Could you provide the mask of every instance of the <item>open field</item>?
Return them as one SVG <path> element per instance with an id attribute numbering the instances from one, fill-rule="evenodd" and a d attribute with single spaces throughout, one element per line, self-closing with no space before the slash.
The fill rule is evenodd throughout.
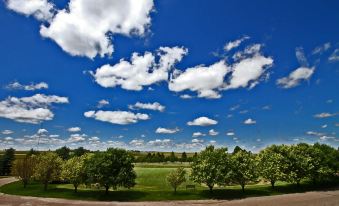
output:
<path id="1" fill-rule="evenodd" d="M 48 197 L 84 200 L 117 201 L 152 201 L 175 200 L 192 200 L 215 199 L 223 199 L 228 200 L 258 196 L 267 196 L 291 193 L 296 193 L 314 190 L 320 190 L 324 188 L 328 188 L 335 185 L 324 185 L 315 187 L 312 184 L 304 183 L 298 188 L 294 185 L 282 182 L 278 182 L 274 191 L 269 184 L 259 184 L 246 186 L 245 194 L 242 192 L 240 186 L 236 185 L 237 186 L 217 187 L 211 194 L 208 190 L 208 188 L 194 183 L 189 180 L 184 184 L 178 188 L 177 194 L 174 194 L 171 188 L 166 181 L 166 175 L 177 166 L 182 164 L 151 164 L 138 164 L 135 169 L 137 173 L 136 186 L 131 189 L 120 189 L 116 191 L 110 191 L 109 195 L 105 195 L 103 190 L 97 189 L 88 189 L 83 186 L 79 188 L 78 193 L 74 193 L 72 184 L 50 184 L 47 192 L 43 190 L 43 185 L 38 183 L 29 184 L 25 190 L 20 182 L 11 183 L 0 188 L 0 192 L 10 194 L 27 196 Z M 196 185 L 196 190 L 186 190 L 184 186 L 188 184 L 192 184 Z M 189 167 L 185 169 L 189 172 Z"/>

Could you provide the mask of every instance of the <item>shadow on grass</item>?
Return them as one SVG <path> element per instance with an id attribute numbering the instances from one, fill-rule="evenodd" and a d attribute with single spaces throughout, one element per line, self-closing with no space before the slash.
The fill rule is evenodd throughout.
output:
<path id="1" fill-rule="evenodd" d="M 23 188 L 21 182 L 16 182 L 0 187 L 0 192 L 16 195 L 44 197 L 60 198 L 82 200 L 116 201 L 153 201 L 176 200 L 188 200 L 211 199 L 217 199 L 228 200 L 239 199 L 248 197 L 263 196 L 267 196 L 292 193 L 300 193 L 308 191 L 321 191 L 334 189 L 338 189 L 339 182 L 338 180 L 330 183 L 315 185 L 305 182 L 298 187 L 292 184 L 278 185 L 273 189 L 268 185 L 252 185 L 245 188 L 245 193 L 242 192 L 240 187 L 229 187 L 216 189 L 211 193 L 208 189 L 192 191 L 180 190 L 175 195 L 173 191 L 163 190 L 159 191 L 155 190 L 141 190 L 143 189 L 135 190 L 136 189 L 126 190 L 110 191 L 107 196 L 103 190 L 79 190 L 76 194 L 73 189 L 67 188 L 61 188 L 54 184 L 49 185 L 48 191 L 44 191 L 42 185 L 37 183 L 28 184 L 27 188 Z"/>

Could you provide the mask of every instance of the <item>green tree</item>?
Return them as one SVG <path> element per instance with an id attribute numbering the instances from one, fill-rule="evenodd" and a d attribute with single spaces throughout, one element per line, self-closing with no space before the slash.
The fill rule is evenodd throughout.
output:
<path id="1" fill-rule="evenodd" d="M 73 156 L 75 156 L 79 157 L 83 155 L 84 155 L 84 154 L 89 152 L 89 150 L 87 150 L 82 147 L 78 147 L 78 148 L 73 150 Z"/>
<path id="2" fill-rule="evenodd" d="M 4 154 L 0 159 L 0 175 L 7 176 L 11 174 L 13 162 L 15 158 L 15 150 L 12 148 L 8 148 L 10 149 L 6 149 Z"/>
<path id="3" fill-rule="evenodd" d="M 27 156 L 26 157 L 22 159 L 18 159 L 14 161 L 13 168 L 13 175 L 16 176 L 22 181 L 24 188 L 26 188 L 26 187 L 34 173 L 34 169 L 36 162 L 36 156 L 34 155 Z"/>
<path id="4" fill-rule="evenodd" d="M 44 190 L 47 190 L 48 185 L 50 181 L 54 180 L 58 180 L 60 177 L 62 162 L 62 160 L 56 153 L 52 152 L 45 152 L 37 156 L 37 161 L 34 170 L 34 176 L 37 180 L 41 181 L 44 185 Z"/>
<path id="5" fill-rule="evenodd" d="M 193 161 L 192 166 L 191 178 L 196 182 L 200 184 L 206 184 L 212 193 L 213 188 L 215 184 L 225 184 L 228 180 L 230 169 L 229 162 L 229 158 L 227 152 L 227 148 L 223 148 L 215 149 L 214 146 L 208 146 L 202 151 L 200 153 Z"/>
<path id="6" fill-rule="evenodd" d="M 169 161 L 173 162 L 177 161 L 177 157 L 176 157 L 174 152 L 172 151 L 169 157 Z"/>
<path id="7" fill-rule="evenodd" d="M 71 152 L 70 148 L 69 148 L 65 146 L 64 146 L 60 148 L 56 150 L 55 149 L 56 154 L 61 158 L 63 159 L 61 160 L 68 160 L 70 157 L 70 150 Z"/>
<path id="8" fill-rule="evenodd" d="M 231 173 L 231 177 L 232 181 L 237 182 L 241 186 L 243 193 L 246 185 L 250 182 L 255 181 L 257 178 L 257 174 L 256 167 L 257 167 L 255 158 L 253 154 L 250 152 L 242 149 L 231 155 L 231 166 L 232 168 Z"/>
<path id="9" fill-rule="evenodd" d="M 299 188 L 299 186 L 301 181 L 309 176 L 309 173 L 312 167 L 312 158 L 309 153 L 310 149 L 310 145 L 303 143 L 301 143 L 297 145 L 293 145 L 287 148 L 288 151 L 286 156 L 284 157 L 287 157 L 287 166 L 285 169 L 285 177 L 286 181 L 293 183 L 296 183 Z"/>
<path id="10" fill-rule="evenodd" d="M 112 186 L 114 190 L 118 187 L 123 187 L 130 188 L 135 185 L 136 174 L 134 170 L 133 160 L 134 160 L 133 156 L 129 154 L 126 150 L 114 148 L 110 148 L 105 152 L 98 152 L 93 155 L 90 159 L 85 162 L 86 171 L 88 175 L 91 182 L 98 183 L 105 187 L 105 193 L 108 194 L 108 189 Z"/>
<path id="11" fill-rule="evenodd" d="M 276 182 L 277 181 L 283 179 L 283 170 L 282 165 L 283 167 L 284 156 L 283 156 L 279 153 L 275 152 L 272 148 L 276 146 L 272 146 L 266 148 L 259 153 L 258 158 L 258 166 L 260 173 L 261 176 L 266 179 L 270 181 L 271 184 L 273 189 Z"/>
<path id="12" fill-rule="evenodd" d="M 89 154 L 89 153 L 79 157 L 75 156 L 76 157 L 71 158 L 63 163 L 62 167 L 61 178 L 65 180 L 68 180 L 74 187 L 74 191 L 77 192 L 77 189 L 80 184 L 84 182 L 86 177 L 87 177 L 85 169 L 85 160 L 90 158 L 91 154 Z"/>
<path id="13" fill-rule="evenodd" d="M 186 176 L 186 172 L 184 168 L 182 167 L 180 167 L 175 170 L 171 171 L 167 176 L 166 178 L 169 183 L 174 190 L 174 193 L 176 193 L 177 189 L 180 185 L 186 181 L 185 174 Z"/>
<path id="14" fill-rule="evenodd" d="M 187 156 L 186 152 L 183 152 L 181 156 L 181 162 L 186 162 L 187 160 Z"/>

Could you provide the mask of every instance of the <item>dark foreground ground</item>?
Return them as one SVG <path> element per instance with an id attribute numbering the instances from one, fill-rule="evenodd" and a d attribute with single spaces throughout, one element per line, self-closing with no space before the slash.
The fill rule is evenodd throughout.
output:
<path id="1" fill-rule="evenodd" d="M 167 205 L 172 206 L 180 205 L 185 206 L 198 206 L 203 205 L 238 206 L 275 206 L 279 205 L 286 206 L 339 206 L 339 187 L 338 190 L 309 192 L 303 193 L 281 195 L 260 197 L 254 197 L 236 200 L 201 200 L 179 201 L 145 202 L 102 202 L 70 200 L 55 198 L 43 198 L 0 194 L 0 206 L 27 206 L 31 205 L 48 206 L 77 205 L 94 205 L 99 206 L 104 205 L 140 206 L 148 205 L 155 206 Z M 14 178 L 2 178 L 0 181 L 0 186 L 17 180 Z"/>

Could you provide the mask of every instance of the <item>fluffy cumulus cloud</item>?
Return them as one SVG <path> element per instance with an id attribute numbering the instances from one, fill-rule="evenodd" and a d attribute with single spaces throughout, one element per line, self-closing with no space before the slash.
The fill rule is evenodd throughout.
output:
<path id="1" fill-rule="evenodd" d="M 163 112 L 165 110 L 165 106 L 164 106 L 157 102 L 151 103 L 144 103 L 138 102 L 133 105 L 128 105 L 129 109 L 135 110 L 140 109 L 149 110 L 153 110 Z"/>
<path id="2" fill-rule="evenodd" d="M 128 36 L 135 35 L 143 36 L 151 22 L 150 13 L 152 10 L 154 5 L 153 0 L 70 0 L 67 8 L 58 11 L 50 21 L 49 25 L 41 25 L 40 34 L 44 37 L 49 38 L 56 42 L 62 49 L 72 55 L 85 56 L 92 58 L 98 55 L 103 56 L 112 54 L 114 50 L 112 42 L 112 37 L 116 34 L 120 34 Z"/>
<path id="3" fill-rule="evenodd" d="M 37 124 L 43 121 L 52 120 L 54 115 L 50 108 L 52 104 L 64 104 L 69 102 L 67 97 L 63 97 L 52 95 L 37 94 L 30 97 L 24 97 L 20 98 L 14 97 L 10 97 L 0 102 L 0 117 L 11 119 L 18 122 L 23 122 L 28 123 Z"/>
<path id="4" fill-rule="evenodd" d="M 217 89 L 223 85 L 225 75 L 231 70 L 226 64 L 226 62 L 222 60 L 222 61 L 216 63 L 209 66 L 198 66 L 191 68 L 187 69 L 183 72 L 176 70 L 176 73 L 172 78 L 169 83 L 169 90 L 177 92 L 180 92 L 185 90 L 189 90 L 198 93 L 198 97 L 211 98 L 219 98 L 222 96 L 218 93 Z"/>
<path id="5" fill-rule="evenodd" d="M 155 132 L 155 133 L 162 134 L 172 134 L 176 133 L 180 131 L 178 128 L 170 129 L 172 128 L 166 128 L 158 127 Z"/>
<path id="6" fill-rule="evenodd" d="M 206 136 L 206 134 L 199 132 L 194 132 L 192 135 L 192 137 L 195 137 Z"/>
<path id="7" fill-rule="evenodd" d="M 138 91 L 142 90 L 144 86 L 148 86 L 161 81 L 167 81 L 169 72 L 177 62 L 181 61 L 182 57 L 187 53 L 186 49 L 179 47 L 160 47 L 157 54 L 159 58 L 158 62 L 156 62 L 154 53 L 146 52 L 143 56 L 137 53 L 133 53 L 130 62 L 123 59 L 120 60 L 120 62 L 114 65 L 109 65 L 107 64 L 102 66 L 95 71 L 91 73 L 97 83 L 101 86 L 107 88 L 113 88 L 120 85 L 123 89 L 130 90 Z"/>
<path id="8" fill-rule="evenodd" d="M 209 130 L 209 133 L 207 133 L 211 136 L 215 136 L 219 134 L 219 132 L 218 132 L 213 129 Z"/>
<path id="9" fill-rule="evenodd" d="M 232 73 L 229 81 L 224 88 L 225 89 L 234 89 L 241 88 L 241 87 L 245 88 L 247 87 L 252 88 L 258 84 L 261 78 L 265 73 L 267 69 L 271 67 L 273 63 L 273 59 L 271 57 L 267 57 L 263 56 L 258 53 L 256 53 L 253 57 L 247 58 L 244 59 L 239 62 L 234 64 L 232 67 Z"/>
<path id="10" fill-rule="evenodd" d="M 236 134 L 233 132 L 227 132 L 226 135 L 229 136 L 234 136 Z"/>
<path id="11" fill-rule="evenodd" d="M 324 44 L 319 46 L 315 48 L 312 52 L 313 55 L 317 54 L 321 54 L 331 48 L 331 43 L 329 42 L 325 43 Z"/>
<path id="12" fill-rule="evenodd" d="M 7 8 L 21 14 L 28 16 L 32 15 L 39 20 L 46 21 L 50 21 L 54 15 L 55 9 L 54 10 L 54 5 L 47 0 L 5 0 L 5 1 Z"/>
<path id="13" fill-rule="evenodd" d="M 93 118 L 100 121 L 107 122 L 114 124 L 125 125 L 129 124 L 136 123 L 140 120 L 147 120 L 150 118 L 149 115 L 140 113 L 134 113 L 126 111 L 104 111 L 101 110 L 97 111 L 89 111 L 84 113 L 84 116 L 88 118 Z"/>
<path id="14" fill-rule="evenodd" d="M 246 119 L 243 123 L 247 125 L 251 125 L 256 124 L 256 121 L 250 118 L 248 119 Z"/>
<path id="15" fill-rule="evenodd" d="M 67 142 L 72 143 L 84 142 L 86 139 L 87 135 L 85 134 L 70 134 L 72 135 L 68 138 Z"/>
<path id="16" fill-rule="evenodd" d="M 32 83 L 28 85 L 24 85 L 18 82 L 19 81 L 14 81 L 16 82 L 11 83 L 6 86 L 7 89 L 14 90 L 22 90 L 31 91 L 43 89 L 48 89 L 48 84 L 44 82 L 36 83 Z"/>
<path id="17" fill-rule="evenodd" d="M 192 139 L 191 142 L 194 143 L 203 143 L 205 141 L 201 139 Z"/>
<path id="18" fill-rule="evenodd" d="M 219 122 L 218 121 L 211 119 L 207 117 L 201 117 L 197 118 L 192 121 L 187 122 L 187 125 L 192 126 L 208 126 L 215 125 Z"/>
<path id="19" fill-rule="evenodd" d="M 250 38 L 248 36 L 244 36 L 246 37 L 243 37 L 239 39 L 232 41 L 228 42 L 224 47 L 225 52 L 226 51 L 229 51 L 240 46 L 240 44 L 245 40 Z"/>
<path id="20" fill-rule="evenodd" d="M 187 69 L 183 71 L 175 70 L 169 82 L 169 90 L 179 92 L 186 90 L 197 92 L 198 97 L 214 99 L 221 97 L 220 91 L 223 90 L 243 88 L 252 88 L 258 84 L 262 80 L 267 78 L 268 70 L 273 64 L 273 60 L 271 57 L 267 57 L 261 54 L 261 44 L 256 44 L 246 47 L 244 51 L 237 52 L 235 55 L 233 64 L 227 65 L 225 59 L 208 66 L 201 66 L 201 65 Z"/>
<path id="21" fill-rule="evenodd" d="M 295 87 L 297 86 L 303 81 L 309 80 L 313 74 L 315 69 L 315 67 L 310 68 L 306 67 L 299 67 L 299 68 L 293 71 L 289 74 L 289 76 L 278 79 L 276 83 L 281 87 L 286 89 Z"/>
<path id="22" fill-rule="evenodd" d="M 143 139 L 134 139 L 130 141 L 129 144 L 130 145 L 134 147 L 140 147 L 144 146 L 145 142 Z"/>
<path id="23" fill-rule="evenodd" d="M 169 147 L 173 145 L 173 141 L 170 139 L 166 139 L 160 140 L 162 139 L 158 139 L 154 140 L 151 140 L 147 142 L 147 145 L 154 147 L 158 147 L 163 148 Z"/>
<path id="24" fill-rule="evenodd" d="M 71 127 L 66 130 L 69 132 L 80 132 L 81 130 L 81 128 L 79 127 Z"/>

